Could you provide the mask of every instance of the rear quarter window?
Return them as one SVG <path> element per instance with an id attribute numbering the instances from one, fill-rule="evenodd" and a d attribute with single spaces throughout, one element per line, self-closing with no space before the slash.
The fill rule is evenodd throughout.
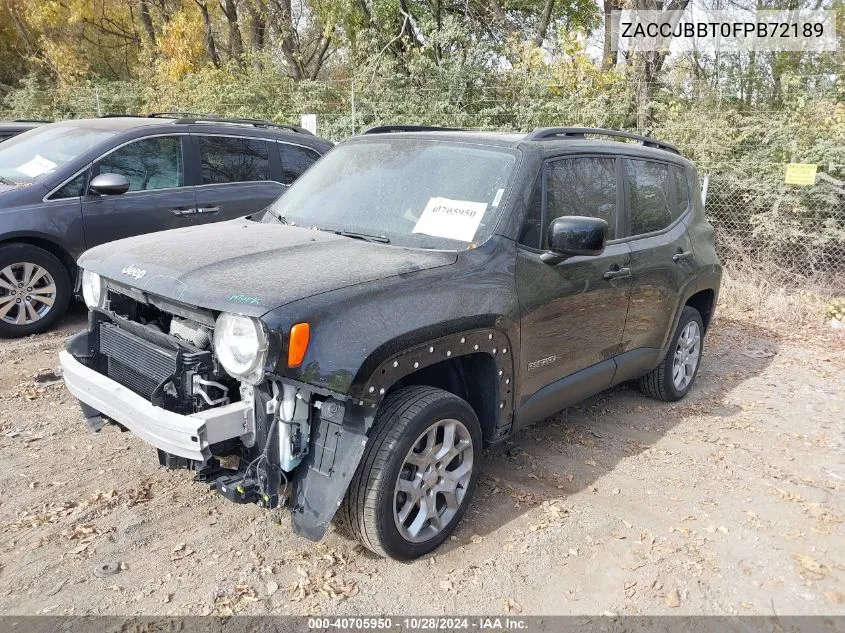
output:
<path id="1" fill-rule="evenodd" d="M 675 203 L 672 210 L 672 219 L 673 221 L 685 213 L 689 207 L 690 201 L 690 190 L 686 174 L 686 170 L 682 167 L 677 166 L 673 166 L 672 170 L 674 175 L 675 193 Z"/>
<path id="2" fill-rule="evenodd" d="M 320 154 L 311 149 L 285 143 L 278 143 L 283 170 L 283 184 L 290 185 L 295 181 L 315 162 L 320 158 Z"/>

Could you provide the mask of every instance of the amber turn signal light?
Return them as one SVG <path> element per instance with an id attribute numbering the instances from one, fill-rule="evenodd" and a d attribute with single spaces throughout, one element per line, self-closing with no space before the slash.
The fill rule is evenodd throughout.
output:
<path id="1" fill-rule="evenodd" d="M 289 337 L 288 360 L 288 366 L 292 368 L 300 366 L 305 356 L 310 338 L 310 325 L 307 323 L 298 323 L 292 326 Z"/>

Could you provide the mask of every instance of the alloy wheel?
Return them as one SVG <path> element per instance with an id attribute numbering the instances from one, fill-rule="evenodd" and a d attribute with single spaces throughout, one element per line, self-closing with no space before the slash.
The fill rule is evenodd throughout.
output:
<path id="1" fill-rule="evenodd" d="M 15 325 L 29 325 L 41 320 L 50 312 L 56 300 L 57 290 L 54 278 L 44 267 L 31 263 L 23 262 L 9 265 L 0 270 L 0 320 Z"/>
<path id="2" fill-rule="evenodd" d="M 420 543 L 432 539 L 449 526 L 462 504 L 471 479 L 474 460 L 472 436 L 464 424 L 454 419 L 445 419 L 437 422 L 424 431 L 417 439 L 404 459 L 394 490 L 394 522 L 401 536 L 409 542 Z"/>
<path id="3" fill-rule="evenodd" d="M 679 391 L 683 391 L 693 379 L 699 362 L 701 351 L 701 335 L 697 321 L 690 321 L 684 328 L 678 340 L 673 361 L 673 381 L 675 388 Z"/>

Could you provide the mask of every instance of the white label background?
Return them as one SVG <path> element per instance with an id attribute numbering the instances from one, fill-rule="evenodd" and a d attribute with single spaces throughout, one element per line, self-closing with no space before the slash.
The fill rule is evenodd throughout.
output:
<path id="1" fill-rule="evenodd" d="M 472 242 L 479 225 L 487 207 L 487 203 L 456 200 L 438 197 L 432 197 L 428 202 L 412 232 L 467 242 Z"/>

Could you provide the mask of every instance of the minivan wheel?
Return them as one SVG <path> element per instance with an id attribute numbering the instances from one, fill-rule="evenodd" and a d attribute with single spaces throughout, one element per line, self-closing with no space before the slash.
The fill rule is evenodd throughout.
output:
<path id="1" fill-rule="evenodd" d="M 462 399 L 446 391 L 426 386 L 413 386 L 397 390 L 385 398 L 377 415 L 371 436 L 340 511 L 343 524 L 365 547 L 380 555 L 400 560 L 412 560 L 433 551 L 448 537 L 460 521 L 469 503 L 477 481 L 482 447 L 480 425 L 471 407 Z"/>
<path id="2" fill-rule="evenodd" d="M 49 329 L 65 314 L 71 295 L 71 282 L 66 268 L 56 257 L 44 249 L 28 244 L 11 244 L 0 247 L 0 337 L 17 337 L 40 333 Z"/>
<path id="3" fill-rule="evenodd" d="M 702 356 L 704 330 L 702 318 L 697 310 L 689 306 L 685 306 L 665 358 L 658 367 L 639 380 L 639 388 L 645 394 L 654 398 L 670 402 L 677 401 L 684 397 L 690 390 L 695 380 Z"/>

